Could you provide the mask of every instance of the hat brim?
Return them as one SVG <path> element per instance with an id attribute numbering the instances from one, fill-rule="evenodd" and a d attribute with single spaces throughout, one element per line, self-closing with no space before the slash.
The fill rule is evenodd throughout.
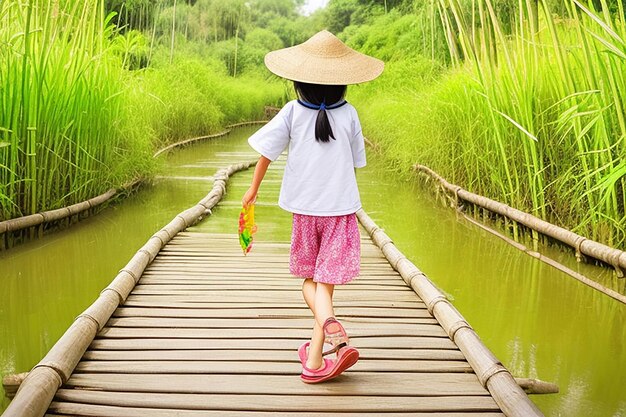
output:
<path id="1" fill-rule="evenodd" d="M 327 57 L 311 54 L 301 48 L 299 44 L 291 47 L 269 52 L 265 57 L 265 64 L 271 72 L 281 77 L 291 80 L 314 84 L 339 85 L 357 84 L 373 80 L 379 76 L 384 70 L 384 63 L 380 60 L 352 50 L 339 57 Z"/>

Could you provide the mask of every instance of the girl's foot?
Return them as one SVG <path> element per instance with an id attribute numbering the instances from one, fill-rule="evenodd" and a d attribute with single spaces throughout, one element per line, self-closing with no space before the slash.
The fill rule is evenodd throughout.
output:
<path id="1" fill-rule="evenodd" d="M 300 378 L 306 383 L 318 383 L 330 380 L 342 374 L 346 370 L 355 364 L 359 358 L 359 353 L 355 348 L 348 346 L 339 350 L 336 360 L 324 359 L 324 363 L 320 369 L 316 370 L 311 370 L 303 364 L 303 370 Z"/>
<path id="2" fill-rule="evenodd" d="M 303 369 L 301 374 L 301 378 L 303 382 L 308 383 L 317 383 L 325 381 L 335 377 L 333 373 L 336 367 L 334 361 L 325 358 L 321 369 L 313 370 L 303 365 Z"/>
<path id="3" fill-rule="evenodd" d="M 303 369 L 301 376 L 302 380 L 307 383 L 311 383 L 322 382 L 329 379 L 330 372 L 333 370 L 335 365 L 333 360 L 325 358 L 323 358 L 323 362 L 319 369 L 312 369 L 307 366 L 307 350 L 310 345 L 310 342 L 306 342 L 298 348 L 298 353 Z"/>

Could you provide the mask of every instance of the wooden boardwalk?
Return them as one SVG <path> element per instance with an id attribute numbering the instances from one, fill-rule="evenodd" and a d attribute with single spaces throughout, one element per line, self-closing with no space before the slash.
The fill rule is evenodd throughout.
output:
<path id="1" fill-rule="evenodd" d="M 81 314 L 48 353 L 31 371 L 3 416 L 218 416 L 222 417 L 317 416 L 422 416 L 434 417 L 505 416 L 543 416 L 441 292 L 391 244 L 390 238 L 363 212 L 358 213 L 361 224 L 362 269 L 359 279 L 337 289 L 335 297 L 336 315 L 345 324 L 353 345 L 361 351 L 361 360 L 345 374 L 324 384 L 308 385 L 301 382 L 297 348 L 310 337 L 314 321 L 300 293 L 301 279 L 292 277 L 288 271 L 289 243 L 278 239 L 287 239 L 283 212 L 274 204 L 262 203 L 258 214 L 265 236 L 278 236 L 269 241 L 257 240 L 250 256 L 243 257 L 236 235 L 215 233 L 235 227 L 239 206 L 238 197 L 221 203 L 209 221 L 195 224 L 222 199 L 229 176 L 250 166 L 249 161 L 217 170 L 212 190 L 196 205 L 180 213 L 147 241 L 91 306 Z M 284 160 L 270 165 L 264 190 L 277 196 Z M 243 153 L 221 152 L 222 161 L 207 160 L 200 169 L 205 172 L 209 165 L 221 166 L 230 159 L 251 157 L 249 150 Z M 244 191 L 235 182 L 232 196 L 240 196 Z M 240 174 L 248 185 L 252 173 Z"/>
<path id="2" fill-rule="evenodd" d="M 258 242 L 249 257 L 242 257 L 236 235 L 183 232 L 173 238 L 148 267 L 124 304 L 118 308 L 84 355 L 71 377 L 57 393 L 49 409 L 49 415 L 153 416 L 170 415 L 176 410 L 176 415 L 255 416 L 321 416 L 332 411 L 344 416 L 407 415 L 450 416 L 502 416 L 499 407 L 479 381 L 461 352 L 427 310 L 425 305 L 394 270 L 366 233 L 362 234 L 362 273 L 358 280 L 336 291 L 336 312 L 350 333 L 353 345 L 360 349 L 363 358 L 344 375 L 331 382 L 315 385 L 304 384 L 298 379 L 301 369 L 295 349 L 310 336 L 313 319 L 301 298 L 300 279 L 290 276 L 288 269 L 289 244 L 284 242 Z"/>

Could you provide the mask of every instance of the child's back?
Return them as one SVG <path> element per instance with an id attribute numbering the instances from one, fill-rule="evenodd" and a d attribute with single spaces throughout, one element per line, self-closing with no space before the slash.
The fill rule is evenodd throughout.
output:
<path id="1" fill-rule="evenodd" d="M 249 138 L 249 143 L 258 152 L 273 161 L 289 146 L 288 155 L 279 200 L 280 207 L 293 213 L 326 216 L 344 215 L 356 212 L 361 206 L 354 168 L 364 167 L 366 163 L 364 140 L 356 111 L 352 105 L 346 102 L 337 108 L 326 110 L 334 137 L 327 142 L 318 141 L 315 137 L 315 127 L 318 111 L 307 107 L 296 99 L 286 104 L 274 119 Z"/>

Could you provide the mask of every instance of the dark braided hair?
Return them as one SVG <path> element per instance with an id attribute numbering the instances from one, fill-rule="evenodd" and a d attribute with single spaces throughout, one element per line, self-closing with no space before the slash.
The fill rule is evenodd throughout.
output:
<path id="1" fill-rule="evenodd" d="M 311 84 L 294 81 L 295 90 L 300 99 L 309 103 L 319 106 L 323 103 L 328 107 L 342 100 L 346 92 L 346 85 L 331 85 Z M 315 127 L 315 136 L 317 141 L 325 142 L 329 142 L 331 137 L 335 139 L 328 117 L 326 108 L 323 108 L 318 111 Z"/>

